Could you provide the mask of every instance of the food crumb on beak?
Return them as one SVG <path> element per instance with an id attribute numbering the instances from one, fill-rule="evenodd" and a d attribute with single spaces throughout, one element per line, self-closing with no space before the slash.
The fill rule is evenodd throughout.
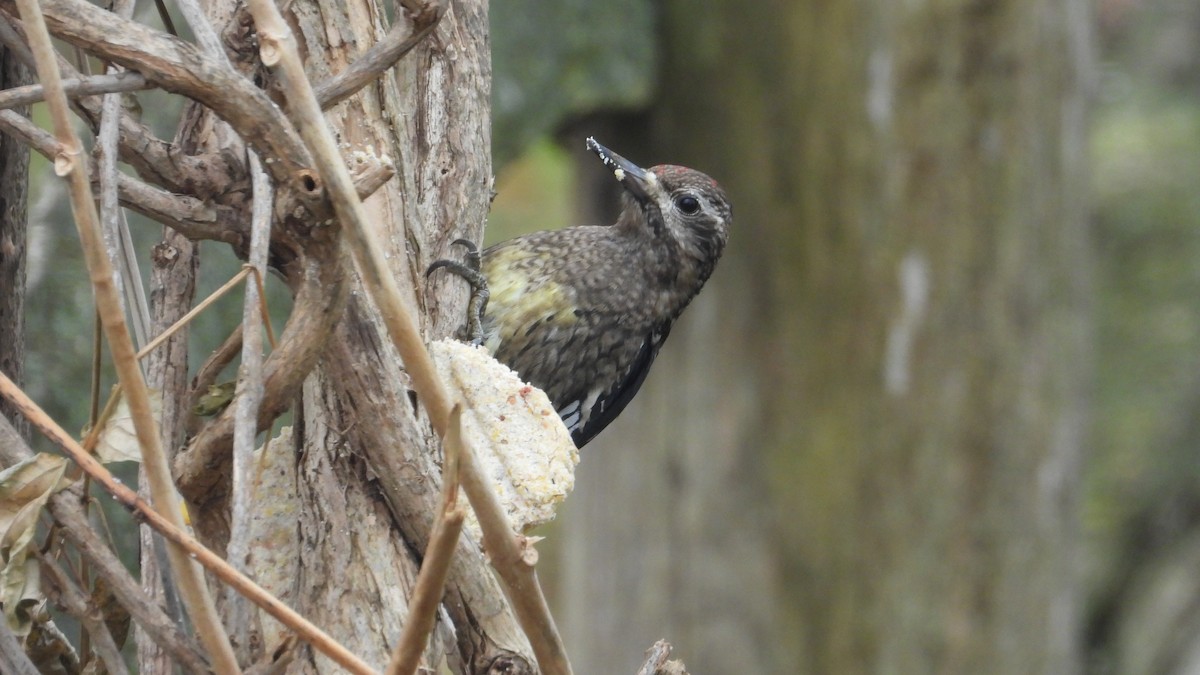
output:
<path id="1" fill-rule="evenodd" d="M 623 182 L 625 178 L 625 171 L 619 167 L 614 170 L 614 174 L 617 180 Z"/>

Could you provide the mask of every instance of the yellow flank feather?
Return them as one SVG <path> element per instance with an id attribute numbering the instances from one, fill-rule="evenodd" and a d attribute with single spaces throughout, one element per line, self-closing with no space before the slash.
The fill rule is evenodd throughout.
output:
<path id="1" fill-rule="evenodd" d="M 546 270 L 554 268 L 552 252 L 542 250 L 528 250 L 513 247 L 494 250 L 485 260 L 483 272 L 488 280 L 490 295 L 487 311 L 488 318 L 495 320 L 494 329 L 486 338 L 485 347 L 495 355 L 503 343 L 510 347 L 524 342 L 528 337 L 523 333 L 533 324 L 552 324 L 558 327 L 565 327 L 576 323 L 579 319 L 568 308 L 577 307 L 575 289 L 553 280 Z"/>

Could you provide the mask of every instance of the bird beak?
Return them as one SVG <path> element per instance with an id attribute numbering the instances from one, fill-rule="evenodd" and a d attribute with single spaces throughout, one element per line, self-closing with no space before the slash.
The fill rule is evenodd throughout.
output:
<path id="1" fill-rule="evenodd" d="M 617 180 L 636 198 L 640 201 L 647 201 L 650 197 L 650 186 L 657 181 L 657 177 L 652 173 L 640 167 L 610 150 L 599 143 L 593 138 L 589 137 L 586 142 L 587 148 L 599 156 L 605 166 L 612 170 Z"/>

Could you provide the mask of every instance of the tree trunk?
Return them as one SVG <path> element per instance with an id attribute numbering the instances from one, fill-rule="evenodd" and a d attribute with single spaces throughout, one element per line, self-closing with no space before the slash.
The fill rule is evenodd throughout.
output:
<path id="1" fill-rule="evenodd" d="M 24 311 L 27 235 L 27 217 L 26 210 L 28 183 L 29 151 L 27 146 L 7 134 L 0 134 L 0 370 L 19 385 L 23 384 L 24 340 Z M 5 48 L 0 46 L 0 88 L 6 89 L 30 83 L 29 71 Z M 28 438 L 28 422 L 23 416 L 16 414 L 6 400 L 0 400 L 0 414 L 9 419 L 22 436 Z M 28 115 L 28 107 L 23 107 L 18 114 Z"/>
<path id="2" fill-rule="evenodd" d="M 407 604 L 439 501 L 440 459 L 439 444 L 408 385 L 402 365 L 383 329 L 377 310 L 355 278 L 344 315 L 316 370 L 305 383 L 290 441 L 273 443 L 260 460 L 261 497 L 289 527 L 266 528 L 250 561 L 263 584 L 370 664 L 385 664 L 407 614 Z M 486 2 L 455 1 L 431 36 L 400 62 L 393 73 L 327 112 L 350 165 L 362 157 L 395 162 L 397 176 L 364 202 L 396 276 L 415 293 L 408 298 L 428 338 L 447 336 L 459 327 L 465 315 L 465 292 L 438 296 L 421 293 L 427 264 L 448 253 L 448 242 L 460 237 L 479 238 L 490 197 L 489 84 Z M 434 670 L 444 661 L 465 672 L 529 672 L 530 646 L 513 621 L 503 595 L 476 545 L 463 541 L 456 555 L 445 606 L 457 630 L 442 624 L 436 631 L 424 664 Z M 366 3 L 296 3 L 289 9 L 311 81 L 321 81 L 339 71 L 385 31 L 381 13 Z M 309 657 L 293 672 L 336 672 L 331 661 Z M 264 644 L 268 648 L 284 635 L 268 620 L 263 627 Z"/>
<path id="3" fill-rule="evenodd" d="M 662 91 L 648 143 L 627 154 L 637 161 L 685 163 L 707 171 L 724 184 L 735 206 L 731 247 L 708 288 L 685 314 L 635 404 L 585 455 L 565 529 L 565 631 L 580 671 L 609 672 L 627 668 L 606 646 L 671 639 L 689 665 L 717 672 L 921 672 L 1078 672 L 1077 486 L 1086 410 L 1088 253 L 1083 196 L 1086 80 L 1091 65 L 1088 6 L 1079 0 L 1009 0 L 983 3 L 779 3 L 754 9 L 730 2 L 667 3 Z"/>
<path id="4" fill-rule="evenodd" d="M 222 45 L 192 15 L 188 19 L 202 49 L 113 16 L 86 2 L 42 0 L 43 17 L 57 37 L 117 65 L 136 70 L 160 88 L 195 99 L 173 144 L 153 139 L 131 116 L 123 119 L 123 159 L 160 191 L 131 180 L 123 200 L 170 223 L 183 236 L 227 242 L 243 256 L 247 249 L 250 194 L 238 134 L 257 153 L 276 188 L 269 259 L 295 294 L 293 312 L 265 364 L 264 398 L 257 419 L 238 420 L 228 407 L 206 420 L 178 424 L 189 410 L 181 391 L 187 372 L 181 337 L 159 355 L 154 370 L 168 389 L 162 430 L 173 451 L 185 425 L 191 436 L 171 466 L 195 533 L 220 555 L 236 535 L 239 568 L 367 663 L 383 667 L 409 614 L 409 600 L 440 500 L 442 453 L 382 322 L 343 249 L 331 201 L 295 126 L 313 122 L 283 117 L 300 93 L 259 61 L 254 25 L 240 3 L 214 0 L 207 8 Z M 384 185 L 359 180 L 369 221 L 427 339 L 449 335 L 464 321 L 466 290 L 460 282 L 427 294 L 423 272 L 433 260 L 449 255 L 449 242 L 464 236 L 479 240 L 491 195 L 488 22 L 486 0 L 396 3 L 395 31 L 389 34 L 384 8 L 372 1 L 295 0 L 282 8 L 312 83 L 322 84 L 367 62 L 363 53 L 385 39 L 395 48 L 406 27 L 425 39 L 397 65 L 325 113 L 352 173 L 395 176 Z M 430 672 L 533 673 L 532 651 L 478 545 L 465 536 L 458 543 L 435 630 L 421 665 Z M 173 311 L 190 304 L 195 258 L 164 245 L 156 253 L 159 329 Z M 232 486 L 230 459 L 232 429 L 240 422 L 269 426 L 291 404 L 294 422 L 258 453 L 245 481 Z M 261 613 L 244 620 L 227 611 L 228 632 L 245 666 L 294 636 Z M 302 646 L 288 672 L 338 672 L 332 662 Z M 49 140 L 14 127 L 50 155 Z M 198 372 L 197 379 L 220 372 L 214 357 Z M 233 489 L 249 513 L 230 514 Z M 243 78 L 213 52 L 224 46 Z M 94 118 L 95 102 L 79 101 L 80 108 Z M 168 204 L 169 215 L 146 201 Z M 146 670 L 166 667 L 148 659 Z"/>
<path id="5" fill-rule="evenodd" d="M 163 239 L 151 253 L 151 333 L 159 335 L 186 314 L 194 299 L 196 276 L 200 262 L 198 245 L 168 228 L 164 228 Z M 189 410 L 187 358 L 189 337 L 185 327 L 147 357 L 147 382 L 162 393 L 163 405 L 160 429 L 164 446 L 169 456 L 173 456 L 183 440 L 186 420 Z M 164 604 L 176 616 L 182 613 L 172 588 L 164 588 L 165 544 L 147 525 L 141 525 L 140 529 L 140 567 L 142 587 L 149 596 Z M 153 673 L 166 672 L 170 669 L 170 660 L 162 648 L 140 628 L 136 633 L 139 672 Z M 151 490 L 143 472 L 139 477 L 139 490 L 145 496 Z M 164 597 L 170 591 L 171 598 Z"/>

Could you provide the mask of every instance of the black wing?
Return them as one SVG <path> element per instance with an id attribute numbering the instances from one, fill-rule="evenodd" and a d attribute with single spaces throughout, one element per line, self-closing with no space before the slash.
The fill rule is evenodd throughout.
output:
<path id="1" fill-rule="evenodd" d="M 668 323 L 655 329 L 648 335 L 623 376 L 615 385 L 596 399 L 586 416 L 580 414 L 580 408 L 584 401 L 578 399 L 561 408 L 559 413 L 568 428 L 577 447 L 581 448 L 612 422 L 622 411 L 641 387 L 658 352 L 669 333 L 672 324 Z"/>

